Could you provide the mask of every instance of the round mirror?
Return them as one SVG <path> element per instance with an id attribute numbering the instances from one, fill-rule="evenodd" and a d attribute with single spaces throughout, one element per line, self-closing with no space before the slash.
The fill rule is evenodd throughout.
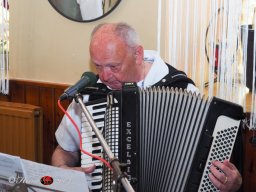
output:
<path id="1" fill-rule="evenodd" d="M 54 7 L 55 10 L 65 17 L 71 20 L 79 22 L 91 22 L 100 19 L 104 17 L 113 11 L 121 1 L 122 0 L 48 0 L 50 4 Z"/>

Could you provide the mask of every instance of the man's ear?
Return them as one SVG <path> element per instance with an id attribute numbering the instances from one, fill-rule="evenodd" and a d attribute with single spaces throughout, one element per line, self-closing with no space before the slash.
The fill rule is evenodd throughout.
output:
<path id="1" fill-rule="evenodd" d="M 142 64 L 143 63 L 144 55 L 144 50 L 142 46 L 140 45 L 136 47 L 135 54 L 136 63 L 138 64 Z"/>

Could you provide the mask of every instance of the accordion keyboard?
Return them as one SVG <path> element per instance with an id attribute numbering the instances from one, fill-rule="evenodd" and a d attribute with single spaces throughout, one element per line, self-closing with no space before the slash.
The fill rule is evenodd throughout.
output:
<path id="1" fill-rule="evenodd" d="M 98 156 L 103 157 L 102 155 L 103 149 L 98 139 L 92 129 L 89 123 L 83 113 L 82 114 L 82 126 L 81 130 L 82 140 L 82 149 L 94 155 Z M 81 167 L 88 167 L 94 164 L 96 165 L 96 170 L 92 173 L 87 175 L 87 177 L 88 185 L 92 192 L 95 192 L 102 191 L 102 186 L 103 166 L 102 162 L 89 156 L 85 154 L 81 154 Z M 106 102 L 102 103 L 93 104 L 89 104 L 88 103 L 87 108 L 92 116 L 99 130 L 102 132 L 104 125 L 104 117 L 106 109 Z"/>

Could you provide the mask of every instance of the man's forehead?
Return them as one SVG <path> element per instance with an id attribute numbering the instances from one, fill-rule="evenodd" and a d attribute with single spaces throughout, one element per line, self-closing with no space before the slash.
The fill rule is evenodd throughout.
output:
<path id="1" fill-rule="evenodd" d="M 106 42 L 103 42 L 95 44 L 91 47 L 91 54 L 92 59 L 96 61 L 101 62 L 104 60 L 104 62 L 113 62 L 117 59 L 123 58 L 126 54 L 127 51 L 126 51 L 125 47 L 121 44 L 113 41 L 109 41 L 105 39 Z"/>
<path id="2" fill-rule="evenodd" d="M 119 37 L 114 34 L 115 33 L 105 32 L 103 31 L 96 34 L 95 35 L 91 42 L 91 46 L 90 46 L 92 50 L 100 50 L 104 49 L 106 51 L 116 51 L 120 49 L 122 50 L 126 50 L 126 45 L 124 41 Z"/>
<path id="3" fill-rule="evenodd" d="M 106 43 L 106 44 L 109 43 L 117 42 L 118 40 L 118 38 L 111 33 L 107 33 L 103 32 L 101 33 L 95 34 L 95 35 L 92 41 L 92 45 Z"/>
<path id="4" fill-rule="evenodd" d="M 94 36 L 103 35 L 111 35 L 109 36 L 114 35 L 115 31 L 115 27 L 112 25 L 105 25 L 101 26 L 95 33 Z"/>
<path id="5" fill-rule="evenodd" d="M 122 41 L 121 39 L 112 32 L 108 30 L 102 30 L 104 31 L 99 31 L 93 36 L 92 43 L 93 45 L 97 44 L 108 43 L 118 43 Z"/>

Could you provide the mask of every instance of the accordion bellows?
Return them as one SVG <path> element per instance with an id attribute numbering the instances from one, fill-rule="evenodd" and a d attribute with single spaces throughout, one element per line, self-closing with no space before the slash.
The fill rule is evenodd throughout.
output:
<path id="1" fill-rule="evenodd" d="M 176 89 L 168 88 L 152 88 L 142 89 L 138 88 L 133 84 L 129 84 L 120 91 L 114 91 L 107 95 L 107 101 L 90 103 L 87 106 L 110 147 L 112 151 L 119 160 L 127 165 L 126 170 L 128 178 L 135 190 L 141 192 L 190 191 L 218 191 L 211 183 L 208 177 L 210 164 L 212 160 L 218 160 L 222 161 L 230 158 L 239 128 L 240 123 L 243 116 L 243 108 L 237 105 L 214 97 L 210 99 L 200 95 Z M 113 175 L 111 171 L 96 160 L 82 154 L 81 166 L 88 166 L 95 162 L 98 167 L 88 178 L 92 191 L 113 191 Z M 84 149 L 104 157 L 104 153 L 85 118 L 82 127 L 82 136 L 84 145 Z"/>

